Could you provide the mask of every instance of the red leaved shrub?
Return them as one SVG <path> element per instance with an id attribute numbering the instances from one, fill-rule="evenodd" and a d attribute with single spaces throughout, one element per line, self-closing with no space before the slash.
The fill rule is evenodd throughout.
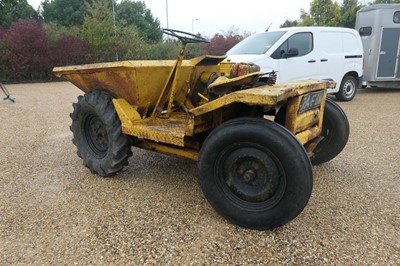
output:
<path id="1" fill-rule="evenodd" d="M 53 78 L 52 72 L 52 68 L 56 66 L 89 63 L 88 55 L 90 54 L 90 49 L 89 44 L 85 40 L 70 36 L 63 36 L 56 41 L 50 42 L 42 26 L 33 20 L 22 20 L 13 23 L 8 30 L 0 28 L 0 79 L 5 79 L 11 81 L 42 80 L 48 80 Z"/>
<path id="2" fill-rule="evenodd" d="M 236 44 L 242 40 L 245 36 L 237 35 L 239 34 L 234 34 L 229 32 L 229 33 L 223 35 L 218 33 L 213 36 L 210 41 L 209 50 L 209 54 L 214 55 L 225 55 L 226 52 Z"/>
<path id="3" fill-rule="evenodd" d="M 41 79 L 49 75 L 48 68 L 49 70 L 50 61 L 47 55 L 48 51 L 48 41 L 45 33 L 40 25 L 33 20 L 22 20 L 13 23 L 3 36 L 6 46 L 2 53 L 2 57 L 4 61 L 3 66 L 3 71 L 14 80 Z"/>
<path id="4" fill-rule="evenodd" d="M 90 48 L 88 42 L 84 40 L 75 37 L 69 36 L 64 36 L 53 44 L 51 45 L 50 52 L 50 56 L 53 66 L 60 66 L 80 64 L 86 63 L 90 62 L 87 56 L 90 54 Z"/>

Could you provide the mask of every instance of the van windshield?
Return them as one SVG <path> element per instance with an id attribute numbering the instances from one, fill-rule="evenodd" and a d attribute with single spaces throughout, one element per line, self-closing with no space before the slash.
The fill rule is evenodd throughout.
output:
<path id="1" fill-rule="evenodd" d="M 227 55 L 231 55 L 252 54 L 263 54 L 268 51 L 273 44 L 282 36 L 288 31 L 275 31 L 273 32 L 267 32 L 253 35 L 243 40 L 230 49 L 227 53 Z"/>

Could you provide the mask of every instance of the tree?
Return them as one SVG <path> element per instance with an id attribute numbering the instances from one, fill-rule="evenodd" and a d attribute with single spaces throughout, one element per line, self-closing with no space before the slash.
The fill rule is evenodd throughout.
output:
<path id="1" fill-rule="evenodd" d="M 43 30 L 38 23 L 32 20 L 21 20 L 17 22 L 14 22 L 4 35 L 6 46 L 1 57 L 5 61 L 3 65 L 3 71 L 15 80 L 22 79 L 32 79 L 39 78 L 41 79 L 49 74 L 47 71 L 49 69 L 48 48 L 48 44 L 45 32 Z"/>
<path id="2" fill-rule="evenodd" d="M 56 24 L 69 27 L 70 26 L 79 26 L 83 25 L 84 15 L 86 11 L 86 7 L 85 2 L 92 2 L 88 0 L 46 0 L 41 4 L 42 8 L 42 15 L 45 22 L 52 22 Z"/>
<path id="3" fill-rule="evenodd" d="M 298 23 L 300 23 L 296 20 L 292 20 L 286 19 L 284 23 L 280 25 L 280 28 L 289 27 L 293 27 L 298 26 Z"/>
<path id="4" fill-rule="evenodd" d="M 314 25 L 319 26 L 337 26 L 339 25 L 340 15 L 340 7 L 337 2 L 333 2 L 330 0 L 313 0 L 310 5 L 310 15 L 314 21 Z"/>
<path id="5" fill-rule="evenodd" d="M 301 26 L 338 26 L 345 27 L 354 28 L 355 24 L 356 17 L 357 11 L 363 7 L 358 0 L 343 0 L 340 6 L 336 1 L 328 0 L 313 0 L 310 5 L 310 12 L 308 13 L 303 9 L 300 10 L 300 19 L 298 25 Z M 393 0 L 389 1 L 381 0 L 377 0 L 373 3 L 392 2 L 400 2 L 400 0 Z M 287 20 L 281 25 L 289 24 L 296 21 Z"/>
<path id="6" fill-rule="evenodd" d="M 313 26 L 315 23 L 312 17 L 303 9 L 301 9 L 300 12 L 300 19 L 299 26 Z"/>
<path id="7" fill-rule="evenodd" d="M 4 57 L 6 49 L 6 43 L 5 36 L 7 32 L 7 30 L 6 30 L 0 26 L 0 81 L 6 79 L 3 66 L 5 65 L 5 61 Z"/>
<path id="8" fill-rule="evenodd" d="M 362 5 L 358 3 L 358 0 L 343 0 L 343 2 L 340 8 L 340 26 L 344 27 L 353 28 L 355 27 L 356 16 L 357 12 L 362 6 Z"/>
<path id="9" fill-rule="evenodd" d="M 147 54 L 148 48 L 146 42 L 155 42 L 162 39 L 162 34 L 158 37 L 152 33 L 157 31 L 161 33 L 159 26 L 158 20 L 153 20 L 150 11 L 146 9 L 144 3 L 141 2 L 133 3 L 129 1 L 123 1 L 117 8 L 122 15 L 126 10 L 126 17 L 119 16 L 119 22 L 116 28 L 114 28 L 112 9 L 108 0 L 93 0 L 91 4 L 87 4 L 87 13 L 84 18 L 84 23 L 81 37 L 87 40 L 91 48 L 92 58 L 98 62 L 114 60 L 117 53 L 120 60 L 133 59 L 145 59 Z M 140 11 L 133 12 L 133 8 L 138 6 Z M 128 10 L 131 10 L 133 13 L 128 16 Z M 141 21 L 139 24 L 142 28 L 135 24 Z"/>
<path id="10" fill-rule="evenodd" d="M 299 26 L 338 26 L 340 22 L 340 7 L 338 3 L 331 0 L 313 0 L 310 5 L 310 13 L 307 13 L 305 10 L 301 9 L 300 20 Z"/>
<path id="11" fill-rule="evenodd" d="M 135 26 L 131 25 L 125 25 L 119 28 L 116 41 L 116 45 L 120 61 L 121 60 L 133 60 L 146 59 L 148 46 L 142 37 L 139 31 Z"/>
<path id="12" fill-rule="evenodd" d="M 155 60 L 176 60 L 177 57 L 180 49 L 180 45 L 178 41 L 172 40 L 166 40 L 165 42 L 153 44 L 148 45 L 146 49 L 146 59 Z"/>
<path id="13" fill-rule="evenodd" d="M 7 32 L 4 28 L 0 26 L 0 40 L 2 40 L 6 33 Z"/>
<path id="14" fill-rule="evenodd" d="M 38 19 L 38 14 L 27 2 L 27 0 L 0 0 L 0 26 L 5 28 L 9 28 L 13 22 L 23 19 Z"/>
<path id="15" fill-rule="evenodd" d="M 51 44 L 49 51 L 49 56 L 51 60 L 51 64 L 54 66 L 60 66 L 80 64 L 86 63 L 90 62 L 87 56 L 90 52 L 90 48 L 88 43 L 86 41 L 76 37 L 66 35 Z"/>
<path id="16" fill-rule="evenodd" d="M 91 50 L 91 56 L 96 62 L 100 62 L 109 61 L 113 60 L 116 52 L 116 39 L 114 33 L 113 22 L 113 18 L 112 13 L 108 5 L 109 4 L 107 0 L 93 0 L 91 4 L 87 4 L 87 12 L 84 18 L 82 33 L 82 37 L 89 43 Z"/>
<path id="17" fill-rule="evenodd" d="M 146 8 L 145 2 L 133 2 L 129 0 L 123 0 L 116 8 L 116 14 L 117 20 L 128 25 L 134 25 L 139 31 L 143 39 L 147 42 L 152 43 L 156 43 L 162 41 L 162 33 L 160 29 L 160 24 L 159 20 L 154 18 L 150 10 Z"/>
<path id="18" fill-rule="evenodd" d="M 76 37 L 81 37 L 81 31 L 82 31 L 81 27 L 75 26 L 68 27 L 57 24 L 51 22 L 49 23 L 43 23 L 42 26 L 45 32 L 50 43 L 54 43 L 65 36 Z"/>
<path id="19" fill-rule="evenodd" d="M 208 53 L 212 55 L 225 55 L 227 51 L 233 47 L 235 45 L 246 37 L 250 35 L 249 33 L 245 33 L 241 35 L 238 33 L 238 29 L 233 28 L 228 31 L 229 32 L 225 32 L 222 34 L 218 33 L 213 36 L 210 41 L 209 49 Z"/>
<path id="20" fill-rule="evenodd" d="M 88 63 L 89 45 L 86 41 L 73 36 L 68 36 L 67 32 L 57 35 L 49 36 L 42 26 L 35 21 L 31 20 L 22 20 L 13 23 L 9 29 L 5 30 L 0 27 L 0 78 L 4 80 L 11 80 L 16 81 L 40 79 L 40 80 L 52 78 L 51 70 L 55 66 Z"/>

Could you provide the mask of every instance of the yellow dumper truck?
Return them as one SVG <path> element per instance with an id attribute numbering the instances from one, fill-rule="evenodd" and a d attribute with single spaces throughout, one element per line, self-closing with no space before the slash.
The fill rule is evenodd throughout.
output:
<path id="1" fill-rule="evenodd" d="M 176 30 L 164 29 L 164 33 L 178 38 L 182 44 L 177 61 L 129 61 L 60 67 L 54 69 L 55 76 L 67 79 L 84 92 L 73 105 L 71 128 L 78 155 L 91 172 L 103 176 L 111 176 L 122 170 L 132 153 L 132 146 L 198 161 L 199 181 L 204 195 L 217 212 L 233 223 L 248 228 L 261 230 L 270 229 L 283 225 L 296 217 L 306 206 L 312 191 L 313 176 L 311 164 L 320 164 L 335 158 L 346 145 L 349 133 L 349 123 L 342 109 L 327 97 L 326 89 L 335 87 L 335 82 L 309 80 L 275 85 L 276 74 L 259 72 L 257 66 L 245 63 L 224 63 L 224 56 L 203 56 L 188 60 L 184 59 L 186 43 L 207 42 L 203 38 Z"/>

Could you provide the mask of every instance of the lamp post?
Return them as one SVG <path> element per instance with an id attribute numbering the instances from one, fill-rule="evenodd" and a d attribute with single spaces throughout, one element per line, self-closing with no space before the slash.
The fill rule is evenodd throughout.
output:
<path id="1" fill-rule="evenodd" d="M 116 22 L 115 6 L 115 0 L 111 0 L 112 2 L 113 19 L 114 27 L 114 31 L 115 41 L 117 41 L 117 37 Z M 118 51 L 116 47 L 116 61 L 119 61 Z"/>
<path id="2" fill-rule="evenodd" d="M 167 29 L 169 29 L 169 24 L 168 9 L 168 0 L 166 0 L 166 15 L 167 25 Z"/>
<path id="3" fill-rule="evenodd" d="M 200 19 L 196 18 L 194 19 L 192 19 L 192 34 L 194 34 L 194 21 L 198 21 Z"/>

